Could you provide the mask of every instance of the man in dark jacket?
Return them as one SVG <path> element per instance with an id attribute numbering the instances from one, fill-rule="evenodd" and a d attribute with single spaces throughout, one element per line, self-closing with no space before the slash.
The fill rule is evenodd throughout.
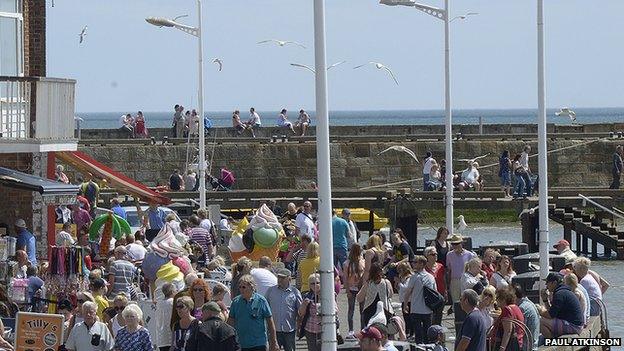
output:
<path id="1" fill-rule="evenodd" d="M 623 160 L 624 154 L 624 148 L 620 145 L 616 147 L 616 150 L 613 156 L 613 160 L 612 169 L 613 181 L 610 186 L 610 189 L 619 189 L 621 176 L 624 171 L 624 164 Z"/>
<path id="2" fill-rule="evenodd" d="M 542 297 L 545 302 L 546 307 L 538 306 L 541 317 L 540 324 L 540 328 L 542 335 L 547 338 L 557 337 L 568 334 L 580 334 L 583 328 L 584 322 L 584 312 L 577 297 L 567 285 L 563 284 L 563 276 L 559 273 L 549 273 L 546 279 L 546 286 L 552 297 L 549 301 L 545 292 Z"/>
<path id="3" fill-rule="evenodd" d="M 207 302 L 202 308 L 203 317 L 206 317 L 193 336 L 191 336 L 186 346 L 186 351 L 240 351 L 241 349 L 238 342 L 235 329 L 222 320 L 219 316 L 221 312 L 220 306 L 215 302 Z"/>

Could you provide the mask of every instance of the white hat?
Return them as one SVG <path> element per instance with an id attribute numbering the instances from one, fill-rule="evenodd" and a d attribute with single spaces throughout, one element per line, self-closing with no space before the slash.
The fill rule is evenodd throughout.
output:
<path id="1" fill-rule="evenodd" d="M 24 220 L 20 218 L 21 219 L 17 219 L 15 223 L 15 226 L 21 228 L 26 228 L 26 224 Z"/>

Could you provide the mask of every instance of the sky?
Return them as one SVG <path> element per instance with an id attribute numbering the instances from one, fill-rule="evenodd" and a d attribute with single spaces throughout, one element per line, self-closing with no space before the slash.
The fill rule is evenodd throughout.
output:
<path id="1" fill-rule="evenodd" d="M 144 19 L 151 16 L 172 18 L 179 15 L 189 14 L 178 22 L 197 25 L 197 6 L 195 0 L 54 0 L 55 7 L 47 0 L 47 76 L 77 79 L 76 112 L 169 111 L 177 103 L 192 107 L 197 106 L 198 68 L 197 38 L 176 30 L 149 25 Z M 348 61 L 328 72 L 329 110 L 401 110 L 442 109 L 444 102 L 444 23 L 413 8 L 382 6 L 375 0 L 327 0 L 326 7 L 327 62 Z M 206 111 L 246 110 L 253 105 L 259 111 L 314 109 L 314 77 L 311 72 L 291 67 L 289 62 L 314 66 L 313 7 L 311 0 L 203 0 L 204 102 Z M 486 109 L 535 108 L 537 104 L 537 82 L 536 1 L 498 0 L 451 0 L 451 16 L 477 11 L 478 15 L 451 23 L 451 84 L 454 109 Z M 548 107 L 621 107 L 624 94 L 624 20 L 624 0 L 547 0 L 546 5 L 546 103 Z M 399 82 L 398 87 L 386 73 L 369 66 L 354 70 L 354 66 L 371 61 L 382 62 L 393 70 Z M 267 39 L 293 40 L 304 44 L 307 48 L 255 43 Z M 88 31 L 84 44 L 78 44 L 78 34 L 86 24 Z M 429 5 L 443 7 L 443 0 L 422 0 Z M 217 57 L 223 61 L 223 71 L 219 72 L 212 60 Z"/>

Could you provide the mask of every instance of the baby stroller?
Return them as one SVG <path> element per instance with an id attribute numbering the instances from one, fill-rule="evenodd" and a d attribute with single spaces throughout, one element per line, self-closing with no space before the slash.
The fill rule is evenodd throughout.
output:
<path id="1" fill-rule="evenodd" d="M 233 173 L 225 168 L 221 169 L 220 177 L 216 178 L 210 175 L 209 176 L 209 181 L 214 191 L 229 191 L 232 187 L 236 180 L 236 179 Z"/>

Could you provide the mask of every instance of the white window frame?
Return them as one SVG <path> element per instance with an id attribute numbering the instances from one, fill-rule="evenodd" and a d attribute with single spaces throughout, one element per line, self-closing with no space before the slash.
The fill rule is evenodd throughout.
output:
<path id="1" fill-rule="evenodd" d="M 17 61 L 17 76 L 24 77 L 24 34 L 24 25 L 23 14 L 21 13 L 22 5 L 22 0 L 16 0 L 16 7 L 20 12 L 12 13 L 14 12 L 0 12 L 0 17 L 5 18 L 16 19 L 16 48 L 15 46 Z"/>

